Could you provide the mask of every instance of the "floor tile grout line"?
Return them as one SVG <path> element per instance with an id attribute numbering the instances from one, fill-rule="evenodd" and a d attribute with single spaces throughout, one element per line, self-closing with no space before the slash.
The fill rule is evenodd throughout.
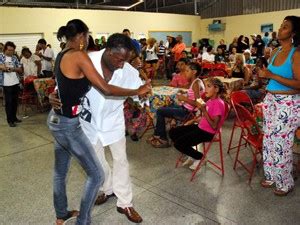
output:
<path id="1" fill-rule="evenodd" d="M 153 190 L 147 190 L 150 192 L 158 196 L 171 202 L 188 210 L 192 212 L 200 215 L 215 222 L 218 222 L 214 220 L 209 218 L 205 215 L 200 214 L 200 213 L 193 210 L 189 208 L 187 208 L 187 207 L 176 202 L 171 200 L 171 199 L 165 197 L 160 195 L 159 194 L 152 191 Z M 181 199 L 188 203 L 193 205 L 202 209 L 202 207 L 201 207 L 183 199 Z M 167 192 L 166 193 L 175 197 L 178 198 L 178 197 L 174 195 Z M 204 208 L 203 207 L 204 211 L 208 211 L 208 210 Z M 159 190 L 164 191 L 162 190 L 158 188 Z"/>
<path id="2" fill-rule="evenodd" d="M 202 206 L 196 204 L 192 202 L 186 200 L 177 196 L 172 193 L 166 191 L 157 187 L 153 187 L 155 188 L 177 198 L 186 202 L 202 209 L 205 211 L 209 212 L 226 219 L 231 221 L 232 222 L 236 223 L 236 222 L 229 218 L 222 216 L 224 215 L 217 214 L 217 213 Z M 168 200 L 170 201 L 179 205 L 181 205 L 177 203 L 172 201 L 173 200 Z M 206 217 L 209 219 L 215 221 L 212 219 L 207 217 L 208 216 L 204 216 Z M 149 191 L 155 194 L 156 193 L 150 190 Z M 159 196 L 164 198 L 166 197 L 161 196 L 157 194 Z M 185 206 L 182 207 L 186 208 Z M 217 222 L 216 220 L 215 222 Z"/>
<path id="3" fill-rule="evenodd" d="M 215 220 L 210 218 L 206 215 L 204 214 L 203 216 L 202 214 L 191 209 L 174 201 L 173 201 L 170 199 L 160 195 L 158 193 L 154 192 L 148 188 L 144 190 L 146 190 L 157 196 L 158 196 L 166 200 L 187 210 L 200 215 L 204 217 L 205 218 L 220 224 L 219 222 Z M 217 214 L 207 209 L 197 205 L 184 199 L 180 198 L 173 194 L 169 193 L 154 186 L 150 187 L 152 188 L 156 188 L 162 191 L 163 191 L 168 194 L 182 200 L 186 202 L 202 209 L 204 209 L 204 213 L 209 212 L 214 214 L 218 216 L 219 216 L 221 216 Z M 229 219 L 227 220 L 229 220 L 235 223 L 235 222 Z M 222 216 L 221 217 L 228 219 Z M 139 193 L 140 194 L 143 192 Z"/>
<path id="4" fill-rule="evenodd" d="M 25 149 L 21 151 L 16 152 L 1 156 L 0 155 L 0 159 L 14 155 L 21 153 L 22 153 L 32 150 L 37 149 L 37 148 L 45 146 L 50 144 L 53 142 L 48 142 L 50 143 L 46 143 L 32 148 L 26 149 Z"/>
<path id="5" fill-rule="evenodd" d="M 29 130 L 23 127 L 20 127 L 20 128 L 29 132 L 43 139 L 53 143 L 53 140 L 50 140 L 46 138 L 41 135 L 38 134 L 34 132 L 29 129 Z"/>
<path id="6" fill-rule="evenodd" d="M 202 206 L 196 204 L 192 202 L 186 200 L 164 190 L 159 188 L 157 185 L 161 184 L 162 182 L 159 183 L 155 185 L 152 185 L 141 180 L 135 177 L 134 178 L 150 186 L 149 188 L 143 188 L 148 191 L 159 196 L 172 202 L 185 208 L 187 208 L 186 207 L 170 200 L 168 198 L 161 196 L 160 195 L 156 193 L 149 189 L 153 188 L 157 188 L 157 189 L 166 193 L 177 198 L 182 200 L 186 202 L 202 209 L 205 211 L 209 212 L 226 219 L 234 223 L 237 223 L 231 219 L 226 217 L 222 215 L 217 214 L 217 213 L 212 211 L 212 210 L 207 209 Z M 173 175 L 170 179 L 164 180 L 167 181 L 184 172 L 182 172 L 178 174 L 174 176 Z M 209 218 L 206 216 L 205 217 L 207 218 L 214 221 L 215 222 L 219 222 L 214 220 Z M 192 211 L 191 209 L 188 210 Z M 138 186 L 139 185 L 135 184 L 136 185 Z"/>

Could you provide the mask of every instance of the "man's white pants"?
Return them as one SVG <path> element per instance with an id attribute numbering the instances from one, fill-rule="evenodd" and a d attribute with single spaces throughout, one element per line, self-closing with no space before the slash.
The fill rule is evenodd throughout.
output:
<path id="1" fill-rule="evenodd" d="M 132 207 L 132 191 L 131 180 L 129 174 L 129 166 L 127 158 L 126 149 L 126 139 L 125 137 L 117 142 L 110 145 L 109 146 L 112 155 L 113 161 L 113 167 L 112 171 L 105 157 L 104 148 L 100 140 L 98 140 L 96 145 L 93 146 L 95 150 L 101 164 L 103 168 L 105 176 L 105 180 L 103 186 L 99 189 L 107 195 L 114 193 L 118 198 L 117 202 L 117 206 L 123 208 L 128 207 Z"/>

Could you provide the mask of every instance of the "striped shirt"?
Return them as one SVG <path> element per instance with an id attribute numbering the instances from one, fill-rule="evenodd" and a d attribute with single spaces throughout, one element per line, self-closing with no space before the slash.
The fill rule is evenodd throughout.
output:
<path id="1" fill-rule="evenodd" d="M 205 89 L 205 87 L 203 81 L 200 79 L 198 78 L 194 80 L 190 86 L 190 87 L 187 92 L 188 99 L 192 100 L 196 100 L 195 98 L 195 94 L 192 88 L 194 83 L 197 82 L 198 82 L 200 90 L 199 94 L 200 96 L 204 93 Z M 187 103 L 186 102 L 183 106 L 190 111 L 197 111 L 197 108 L 194 106 Z"/>

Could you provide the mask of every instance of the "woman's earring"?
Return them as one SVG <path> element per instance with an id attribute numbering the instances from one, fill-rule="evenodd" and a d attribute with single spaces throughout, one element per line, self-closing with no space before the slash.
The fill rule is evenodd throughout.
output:
<path id="1" fill-rule="evenodd" d="M 79 49 L 80 47 L 80 51 L 82 51 L 84 47 L 84 46 L 83 42 L 80 42 Z"/>
<path id="2" fill-rule="evenodd" d="M 291 43 L 293 44 L 294 43 L 294 39 L 292 37 L 291 39 Z"/>

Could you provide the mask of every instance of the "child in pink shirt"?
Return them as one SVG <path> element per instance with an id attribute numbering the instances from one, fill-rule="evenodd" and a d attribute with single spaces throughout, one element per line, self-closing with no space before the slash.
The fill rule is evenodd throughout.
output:
<path id="1" fill-rule="evenodd" d="M 212 77 L 207 80 L 205 90 L 205 95 L 209 100 L 203 104 L 198 102 L 197 107 L 202 111 L 202 116 L 198 124 L 192 124 L 190 125 L 177 127 L 170 130 L 169 135 L 174 143 L 174 147 L 179 151 L 191 157 L 189 158 L 193 160 L 193 164 L 189 167 L 194 170 L 203 156 L 201 152 L 196 151 L 193 147 L 199 144 L 199 143 L 208 142 L 212 140 L 215 134 L 222 125 L 225 119 L 225 104 L 221 97 L 225 92 L 225 88 L 222 82 L 217 78 Z"/>
<path id="2" fill-rule="evenodd" d="M 185 59 L 180 59 L 176 66 L 176 67 L 179 71 L 179 73 L 175 74 L 172 79 L 172 80 L 169 85 L 169 86 L 173 87 L 182 88 L 188 88 L 189 86 L 189 82 L 185 75 L 186 66 L 187 64 L 187 60 Z"/>

